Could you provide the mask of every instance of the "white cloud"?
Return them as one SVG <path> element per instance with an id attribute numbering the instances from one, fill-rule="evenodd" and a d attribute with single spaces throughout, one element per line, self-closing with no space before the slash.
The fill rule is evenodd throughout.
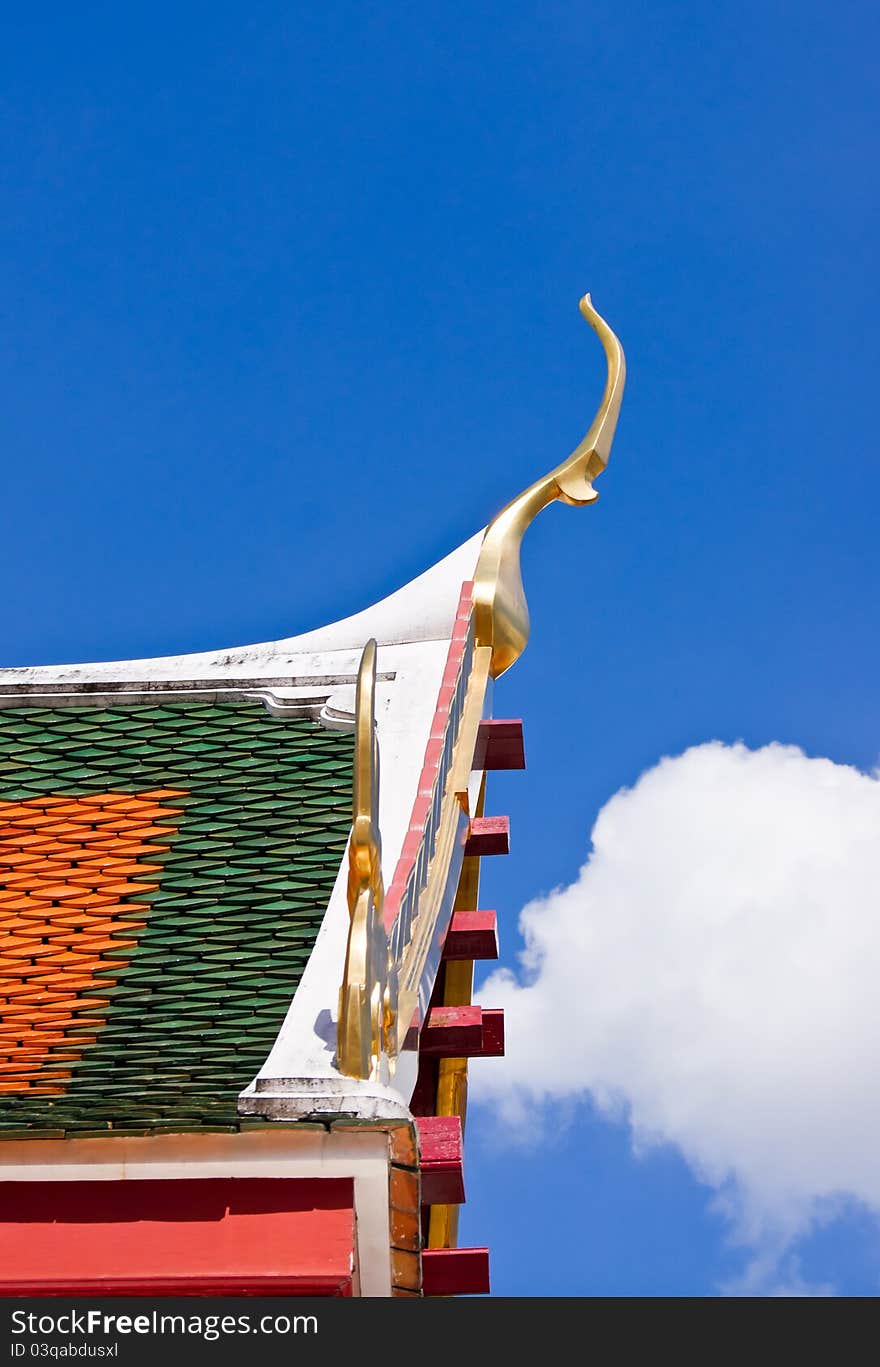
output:
<path id="1" fill-rule="evenodd" d="M 755 1249 L 754 1276 L 770 1281 L 794 1239 L 849 1198 L 880 1209 L 880 781 L 853 769 L 776 744 L 755 751 L 714 742 L 661 762 L 603 806 L 592 834 L 592 850 L 576 882 L 526 906 L 519 922 L 526 941 L 519 980 L 505 970 L 494 973 L 479 995 L 487 1005 L 506 1007 L 507 1058 L 480 1068 L 475 1094 L 514 1115 L 538 1101 L 558 1103 L 587 1094 L 601 1107 L 629 1119 L 636 1147 L 674 1143 L 731 1219 L 735 1237 Z"/>

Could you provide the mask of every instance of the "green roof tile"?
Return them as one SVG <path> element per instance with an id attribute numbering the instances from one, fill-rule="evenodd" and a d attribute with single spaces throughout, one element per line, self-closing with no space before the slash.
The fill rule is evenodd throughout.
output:
<path id="1" fill-rule="evenodd" d="M 126 859 L 160 867 L 158 872 L 125 875 L 143 889 L 123 897 L 115 915 L 125 917 L 126 901 L 148 906 L 141 930 L 119 936 L 136 939 L 125 964 L 106 951 L 85 995 L 109 1004 L 73 1009 L 68 1033 L 93 1033 L 94 1043 L 57 1049 L 81 1057 L 54 1065 L 51 1049 L 42 1066 L 70 1069 L 57 1094 L 24 1091 L 0 1093 L 0 1138 L 236 1129 L 236 1096 L 258 1070 L 274 1042 L 315 940 L 345 847 L 350 823 L 352 738 L 307 720 L 274 718 L 255 702 L 202 705 L 0 709 L 0 803 L 19 803 L 44 797 L 182 790 L 186 796 L 156 800 L 181 816 L 136 817 L 157 834 L 135 839 L 162 847 Z"/>

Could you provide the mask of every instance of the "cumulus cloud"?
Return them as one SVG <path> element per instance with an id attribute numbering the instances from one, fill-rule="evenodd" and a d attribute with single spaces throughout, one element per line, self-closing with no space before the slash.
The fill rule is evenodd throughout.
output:
<path id="1" fill-rule="evenodd" d="M 506 1008 L 507 1059 L 480 1070 L 476 1092 L 515 1119 L 523 1108 L 588 1095 L 601 1109 L 629 1121 L 637 1149 L 668 1142 L 678 1146 L 700 1180 L 712 1186 L 737 1238 L 755 1250 L 750 1277 L 767 1284 L 798 1236 L 852 1199 L 880 1212 L 880 787 L 877 778 L 777 743 L 755 751 L 713 742 L 664 760 L 603 806 L 592 833 L 592 848 L 576 882 L 526 905 L 519 922 L 526 946 L 519 975 L 496 971 L 480 994 L 483 1001 Z"/>

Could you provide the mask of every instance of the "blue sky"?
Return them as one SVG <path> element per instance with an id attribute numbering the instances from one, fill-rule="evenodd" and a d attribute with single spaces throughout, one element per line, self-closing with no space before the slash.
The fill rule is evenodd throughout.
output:
<path id="1" fill-rule="evenodd" d="M 491 805 L 512 815 L 513 855 L 486 867 L 483 904 L 499 908 L 506 964 L 518 971 L 517 913 L 529 899 L 576 880 L 599 809 L 661 758 L 714 739 L 758 748 L 776 740 L 867 772 L 877 763 L 878 469 L 874 414 L 877 362 L 876 8 L 861 3 L 355 5 L 51 5 L 7 15 L 1 55 L 0 410 L 6 455 L 0 555 L 6 588 L 2 664 L 139 656 L 272 638 L 340 617 L 392 590 L 457 545 L 579 440 L 602 389 L 602 353 L 576 311 L 585 288 L 624 340 L 630 373 L 617 442 L 594 509 L 551 508 L 528 535 L 523 564 L 534 628 L 527 653 L 496 690 L 496 712 L 525 718 L 528 772 L 495 779 Z M 610 1120 L 588 1091 L 550 1105 L 512 1148 L 491 1104 L 472 1111 L 463 1237 L 492 1247 L 495 1291 L 516 1294 L 717 1294 L 748 1262 L 706 1179 L 671 1141 L 636 1157 L 625 1110 Z M 843 1202 L 786 1250 L 788 1282 L 873 1295 L 880 1275 L 876 1223 L 861 1202 Z"/>

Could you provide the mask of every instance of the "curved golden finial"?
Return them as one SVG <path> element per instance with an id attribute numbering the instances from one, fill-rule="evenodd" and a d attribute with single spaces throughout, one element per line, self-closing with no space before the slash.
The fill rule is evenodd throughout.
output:
<path id="1" fill-rule="evenodd" d="M 379 756 L 375 722 L 376 642 L 373 638 L 365 645 L 358 672 L 355 708 L 355 745 L 352 828 L 349 844 L 349 868 L 347 890 L 350 921 L 343 981 L 340 992 L 337 1040 L 337 1060 L 340 1071 L 354 1077 L 370 1078 L 383 1054 L 394 1057 L 393 1029 L 397 1000 L 396 972 L 390 961 L 389 946 L 383 923 L 384 888 L 381 867 L 381 840 L 378 822 Z"/>
<path id="2" fill-rule="evenodd" d="M 604 394 L 589 432 L 565 461 L 510 502 L 491 522 L 482 545 L 475 576 L 474 605 L 477 644 L 492 646 L 492 677 L 497 677 L 513 664 L 525 648 L 529 634 L 529 615 L 521 577 L 520 549 L 524 533 L 538 513 L 556 499 L 577 507 L 594 501 L 598 496 L 591 483 L 606 467 L 620 409 L 625 379 L 625 361 L 622 347 L 613 331 L 593 307 L 588 293 L 580 301 L 580 311 L 597 334 L 605 350 L 608 370 Z"/>
<path id="3" fill-rule="evenodd" d="M 355 707 L 355 744 L 352 828 L 349 852 L 348 898 L 349 910 L 352 915 L 359 892 L 365 888 L 371 892 L 381 914 L 384 895 L 381 867 L 381 840 L 378 823 L 379 760 L 375 721 L 375 695 L 377 643 L 373 638 L 367 642 L 362 655 L 357 676 Z"/>

